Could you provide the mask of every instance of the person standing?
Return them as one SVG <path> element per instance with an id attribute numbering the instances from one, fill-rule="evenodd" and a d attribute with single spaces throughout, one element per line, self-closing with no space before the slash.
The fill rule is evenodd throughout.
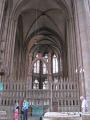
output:
<path id="1" fill-rule="evenodd" d="M 16 108 L 14 114 L 14 120 L 19 120 L 19 112 L 18 108 Z"/>
<path id="2" fill-rule="evenodd" d="M 13 109 L 13 116 L 14 120 L 19 120 L 19 106 L 18 102 L 16 102 Z"/>
<path id="3" fill-rule="evenodd" d="M 88 104 L 86 99 L 82 96 L 80 98 L 81 102 L 82 100 L 81 109 L 82 109 L 82 113 L 88 112 Z"/>
<path id="4" fill-rule="evenodd" d="M 20 103 L 20 116 L 21 120 L 25 119 L 24 118 L 24 114 L 23 105 L 23 100 L 21 100 Z"/>
<path id="5" fill-rule="evenodd" d="M 24 120 L 27 120 L 28 118 L 28 114 L 29 102 L 26 100 L 24 100 L 23 103 L 23 108 L 24 116 Z"/>

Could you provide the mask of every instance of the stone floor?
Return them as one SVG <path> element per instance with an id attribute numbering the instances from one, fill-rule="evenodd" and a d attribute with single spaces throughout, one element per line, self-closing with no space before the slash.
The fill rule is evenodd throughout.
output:
<path id="1" fill-rule="evenodd" d="M 0 107 L 0 120 L 13 120 L 13 107 L 3 106 L 5 107 L 1 106 Z M 28 116 L 28 120 L 40 120 L 40 117 L 32 117 Z M 21 120 L 20 118 L 19 120 Z"/>
<path id="2" fill-rule="evenodd" d="M 42 120 L 90 120 L 90 114 L 89 113 L 83 114 L 82 113 L 81 117 L 79 113 L 77 116 L 72 115 L 62 116 L 56 117 L 58 116 L 54 117 L 42 117 Z M 0 120 L 9 120 L 13 120 L 13 108 L 11 107 L 6 106 L 4 107 L 0 106 Z M 28 119 L 29 120 L 41 120 L 40 117 L 33 117 L 29 116 Z M 1 118 L 2 115 L 2 119 Z M 20 118 L 19 120 L 21 120 Z"/>

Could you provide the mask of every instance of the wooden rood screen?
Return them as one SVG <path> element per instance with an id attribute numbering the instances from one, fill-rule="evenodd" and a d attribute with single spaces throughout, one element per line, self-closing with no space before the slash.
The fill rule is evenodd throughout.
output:
<path id="1" fill-rule="evenodd" d="M 49 111 L 52 107 L 52 111 L 68 112 L 70 111 L 75 112 L 80 111 L 80 101 L 79 97 L 80 97 L 79 91 L 79 86 L 77 81 L 61 81 L 63 82 L 53 83 L 52 82 L 52 87 L 50 86 L 50 82 L 49 85 L 50 87 L 47 89 L 46 90 L 42 89 L 35 89 L 37 90 L 31 89 L 31 90 L 26 87 L 26 84 L 20 83 L 12 83 L 12 88 L 14 89 L 10 90 L 9 87 L 5 87 L 4 85 L 4 87 L 1 104 L 5 106 L 5 105 L 8 106 L 14 105 L 17 100 L 18 102 L 22 100 L 23 99 L 27 98 L 29 101 L 31 105 L 40 106 L 44 106 L 45 109 L 49 109 Z M 8 88 L 7 90 L 4 88 Z"/>

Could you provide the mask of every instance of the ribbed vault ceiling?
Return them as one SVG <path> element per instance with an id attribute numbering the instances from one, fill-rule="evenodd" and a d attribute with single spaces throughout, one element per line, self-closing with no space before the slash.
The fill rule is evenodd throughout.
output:
<path id="1" fill-rule="evenodd" d="M 36 39 L 35 36 L 40 35 L 41 37 L 36 41 L 40 42 L 49 44 L 51 43 L 55 46 L 60 48 L 61 46 L 59 45 L 64 45 L 66 37 L 66 22 L 69 16 L 69 13 L 71 2 L 70 0 L 18 0 L 18 1 L 15 8 L 14 7 L 15 15 L 16 16 L 22 15 L 23 27 L 23 33 L 24 41 L 32 41 L 33 37 Z M 51 42 L 52 41 L 54 42 Z M 55 43 L 57 44 L 54 44 Z"/>

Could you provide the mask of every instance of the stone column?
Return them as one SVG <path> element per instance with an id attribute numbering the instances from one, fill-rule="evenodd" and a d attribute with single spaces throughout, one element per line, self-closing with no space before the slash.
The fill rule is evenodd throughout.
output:
<path id="1" fill-rule="evenodd" d="M 32 61 L 32 54 L 31 52 L 28 56 L 28 69 L 27 82 L 27 89 L 30 90 L 32 89 L 32 66 L 33 68 Z"/>
<path id="2" fill-rule="evenodd" d="M 84 53 L 83 51 L 83 57 L 84 61 L 83 61 L 85 72 L 84 71 L 85 79 L 85 84 L 86 96 L 88 101 L 89 109 L 89 113 L 90 111 L 90 0 L 84 0 L 85 14 L 85 18 L 84 16 L 85 20 L 85 25 L 84 32 L 84 36 L 81 37 L 84 38 L 83 44 L 82 45 Z M 85 39 L 84 37 L 85 35 Z"/>
<path id="3" fill-rule="evenodd" d="M 0 28 L 1 30 L 2 19 L 4 10 L 5 2 L 7 0 L 0 0 Z"/>
<path id="4" fill-rule="evenodd" d="M 77 38 L 78 36 L 78 40 L 79 44 L 78 49 L 81 51 L 78 51 L 82 53 L 80 53 L 81 57 L 80 55 L 81 58 L 80 60 L 78 59 L 81 66 L 82 67 L 84 68 L 84 72 L 81 79 L 83 83 L 82 84 L 82 94 L 83 96 L 86 95 L 88 101 L 89 109 L 90 112 L 90 14 L 88 0 L 77 0 L 79 1 L 74 1 L 75 7 L 76 7 L 77 26 L 78 26 L 77 31 L 79 32 Z M 79 59 L 79 55 L 78 53 L 78 57 Z M 81 60 L 81 63 L 80 61 Z"/>
<path id="5" fill-rule="evenodd" d="M 51 81 L 52 79 L 52 70 L 51 72 L 52 68 L 52 57 L 50 52 L 49 51 L 48 58 L 48 80 Z"/>
<path id="6" fill-rule="evenodd" d="M 5 73 L 4 66 L 4 54 L 5 44 L 5 40 L 2 39 L 3 29 L 2 31 L 3 27 L 3 24 L 2 26 L 3 20 L 3 15 L 4 11 L 5 3 L 6 0 L 0 0 L 0 73 L 3 69 Z"/>
<path id="7" fill-rule="evenodd" d="M 75 38 L 74 33 L 75 35 L 74 28 L 74 22 L 72 18 L 72 17 L 68 19 L 67 22 L 67 53 L 68 59 L 67 57 L 68 65 L 68 70 L 69 80 L 73 81 L 75 78 L 75 70 L 76 60 L 75 62 L 76 59 L 76 55 L 75 57 L 76 51 L 76 49 L 75 46 L 76 48 L 75 43 Z"/>
<path id="8" fill-rule="evenodd" d="M 50 110 L 51 112 L 53 108 L 52 101 L 53 103 L 53 99 L 52 92 L 53 92 L 52 89 L 52 71 L 53 73 L 52 68 L 52 56 L 50 51 L 48 54 L 48 76 L 49 84 L 50 96 Z"/>
<path id="9" fill-rule="evenodd" d="M 70 24 L 68 19 L 67 22 L 67 54 L 68 66 L 68 70 L 69 80 L 73 79 L 72 78 L 72 72 L 71 69 L 72 71 L 71 64 L 72 64 L 71 59 L 71 49 L 70 38 L 71 40 L 70 35 Z"/>
<path id="10" fill-rule="evenodd" d="M 12 22 L 11 27 L 11 32 L 9 40 L 8 49 L 8 54 L 7 58 L 9 63 L 8 64 L 9 68 L 10 66 L 10 72 L 11 78 L 13 78 L 12 74 L 13 76 L 12 70 L 13 72 L 13 61 L 14 57 L 13 59 L 14 55 L 14 51 L 15 41 L 16 32 L 17 24 L 17 20 L 11 20 L 11 24 Z M 10 47 L 10 48 L 9 49 L 9 47 Z"/>

